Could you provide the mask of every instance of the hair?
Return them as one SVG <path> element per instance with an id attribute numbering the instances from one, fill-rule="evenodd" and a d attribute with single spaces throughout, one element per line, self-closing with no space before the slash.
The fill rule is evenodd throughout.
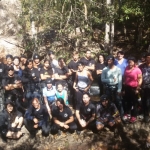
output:
<path id="1" fill-rule="evenodd" d="M 63 108 L 66 108 L 67 107 L 65 103 L 63 98 L 58 98 L 56 101 L 56 102 L 60 102 L 63 106 Z"/>
<path id="2" fill-rule="evenodd" d="M 39 99 L 35 97 L 32 99 L 32 104 L 35 100 L 37 103 L 40 103 Z"/>
<path id="3" fill-rule="evenodd" d="M 66 63 L 65 59 L 63 57 L 59 57 L 61 58 L 58 58 L 58 62 L 60 62 L 62 60 Z"/>
<path id="4" fill-rule="evenodd" d="M 118 50 L 117 55 L 120 53 L 122 55 L 124 55 L 124 52 L 123 51 L 119 51 Z"/>
<path id="5" fill-rule="evenodd" d="M 135 63 L 136 63 L 136 61 L 135 57 L 131 56 L 130 56 L 127 61 L 128 63 L 130 59 L 131 60 Z"/>
<path id="6" fill-rule="evenodd" d="M 105 56 L 102 54 L 98 54 L 97 57 L 97 61 L 100 62 L 99 60 L 99 56 L 103 56 L 104 61 L 105 63 Z"/>
<path id="7" fill-rule="evenodd" d="M 79 52 L 77 51 L 73 51 L 72 55 L 79 55 Z"/>
<path id="8" fill-rule="evenodd" d="M 62 85 L 63 87 L 63 83 L 60 83 L 60 82 L 56 84 L 56 88 L 58 88 L 58 85 Z"/>
<path id="9" fill-rule="evenodd" d="M 31 61 L 33 64 L 33 60 L 32 59 L 28 59 L 26 62 L 26 66 L 27 64 L 28 66 Z"/>
<path id="10" fill-rule="evenodd" d="M 50 63 L 49 59 L 45 59 L 44 62 L 44 63 L 47 62 L 50 64 Z"/>
<path id="11" fill-rule="evenodd" d="M 18 59 L 20 63 L 20 58 L 18 56 L 14 56 L 13 59 L 13 60 Z"/>
<path id="12" fill-rule="evenodd" d="M 150 53 L 148 53 L 147 52 L 146 57 L 150 56 Z"/>
<path id="13" fill-rule="evenodd" d="M 88 95 L 89 98 L 90 96 L 90 94 L 86 92 L 82 94 L 84 95 Z"/>
<path id="14" fill-rule="evenodd" d="M 91 50 L 87 49 L 86 48 L 85 54 L 87 51 L 91 52 Z"/>

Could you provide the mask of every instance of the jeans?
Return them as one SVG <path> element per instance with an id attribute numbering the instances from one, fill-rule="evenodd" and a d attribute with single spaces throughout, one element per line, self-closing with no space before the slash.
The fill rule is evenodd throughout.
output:
<path id="1" fill-rule="evenodd" d="M 117 88 L 113 88 L 113 89 L 106 87 L 105 92 L 105 93 L 109 98 L 111 102 L 115 103 L 116 106 L 120 113 L 120 116 L 123 117 L 124 113 L 123 107 L 122 104 L 122 100 L 121 96 L 119 96 L 117 92 Z"/>

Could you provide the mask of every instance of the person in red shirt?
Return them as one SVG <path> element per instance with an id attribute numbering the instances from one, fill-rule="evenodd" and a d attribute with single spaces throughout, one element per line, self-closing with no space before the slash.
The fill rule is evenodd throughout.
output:
<path id="1" fill-rule="evenodd" d="M 137 103 L 138 98 L 138 94 L 142 83 L 142 73 L 140 69 L 136 66 L 135 62 L 135 58 L 133 57 L 129 57 L 128 60 L 128 65 L 125 70 L 124 77 L 124 82 L 125 88 L 124 86 L 125 98 L 125 104 L 126 102 L 125 109 L 125 114 L 123 118 L 124 121 L 128 121 L 132 123 L 134 123 L 137 119 L 136 120 L 137 114 L 137 107 L 138 101 Z"/>

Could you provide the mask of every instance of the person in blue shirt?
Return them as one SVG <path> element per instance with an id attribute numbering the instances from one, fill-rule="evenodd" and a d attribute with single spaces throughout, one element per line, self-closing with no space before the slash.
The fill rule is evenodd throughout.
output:
<path id="1" fill-rule="evenodd" d="M 117 60 L 116 58 L 114 63 L 115 65 L 116 66 L 121 69 L 122 75 L 123 77 L 125 69 L 128 64 L 126 59 L 124 57 L 124 52 L 122 51 L 118 51 L 117 54 Z"/>

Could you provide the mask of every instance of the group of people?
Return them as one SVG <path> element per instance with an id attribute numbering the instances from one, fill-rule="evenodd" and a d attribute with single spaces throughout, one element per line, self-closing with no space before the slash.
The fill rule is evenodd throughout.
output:
<path id="1" fill-rule="evenodd" d="M 31 135 L 35 136 L 38 129 L 42 129 L 42 134 L 46 136 L 50 134 L 61 134 L 61 130 L 72 132 L 76 131 L 78 135 L 82 130 L 86 128 L 90 129 L 94 132 L 98 132 L 100 130 L 106 125 L 114 129 L 121 121 L 133 123 L 136 121 L 139 113 L 139 106 L 141 111 L 144 115 L 144 121 L 149 123 L 150 99 L 150 54 L 148 53 L 142 57 L 140 64 L 138 65 L 134 57 L 130 57 L 125 60 L 123 51 L 118 51 L 116 60 L 112 55 L 105 57 L 100 53 L 97 58 L 97 63 L 91 56 L 91 50 L 86 50 L 84 57 L 80 58 L 78 52 L 73 52 L 72 59 L 67 65 L 65 59 L 61 57 L 56 60 L 54 52 L 50 50 L 48 53 L 48 58 L 44 59 L 42 64 L 38 54 L 34 54 L 32 58 L 28 59 L 25 55 L 18 56 L 6 55 L 6 63 L 0 62 L 0 76 L 1 88 L 4 92 L 4 108 L 0 114 L 0 126 L 1 136 L 4 138 L 18 139 L 24 135 L 21 130 L 23 123 Z M 101 100 L 96 104 L 92 103 L 89 91 L 93 82 L 97 82 L 99 86 L 100 90 L 99 96 Z M 137 102 L 140 95 L 142 103 Z M 71 105 L 75 111 L 75 113 L 72 112 Z"/>

